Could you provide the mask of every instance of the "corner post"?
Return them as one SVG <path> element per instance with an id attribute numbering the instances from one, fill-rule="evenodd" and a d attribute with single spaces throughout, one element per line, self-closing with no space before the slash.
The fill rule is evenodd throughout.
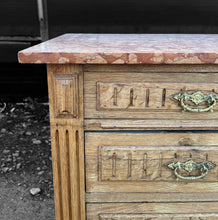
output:
<path id="1" fill-rule="evenodd" d="M 84 119 L 83 114 L 83 70 L 82 65 L 76 65 L 72 64 L 62 65 L 56 64 L 54 65 L 47 65 L 49 97 L 50 113 L 51 136 L 52 152 L 53 174 L 55 198 L 56 220 L 85 220 L 85 194 L 84 171 L 84 134 L 83 123 Z"/>

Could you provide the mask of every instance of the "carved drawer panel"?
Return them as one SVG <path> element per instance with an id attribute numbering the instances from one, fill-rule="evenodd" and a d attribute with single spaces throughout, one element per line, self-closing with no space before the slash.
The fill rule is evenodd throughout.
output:
<path id="1" fill-rule="evenodd" d="M 202 192 L 216 192 L 218 189 L 218 144 L 217 146 L 218 137 L 217 133 L 198 133 L 174 132 L 170 133 L 166 132 L 160 133 L 156 132 L 136 133 L 129 132 L 123 133 L 106 132 L 100 133 L 87 133 L 85 141 L 86 163 L 86 180 L 87 192 Z"/>
<path id="2" fill-rule="evenodd" d="M 178 119 L 182 120 L 197 119 L 201 120 L 204 119 L 217 119 L 218 117 L 216 113 L 218 109 L 218 105 L 216 103 L 218 100 L 218 73 L 175 73 L 171 72 L 151 73 L 146 72 L 142 73 L 133 73 L 123 71 L 125 72 L 114 72 L 110 73 L 106 72 L 104 74 L 97 72 L 85 72 L 84 91 L 85 99 L 85 118 L 139 118 L 143 119 L 147 118 L 154 119 Z"/>
<path id="3" fill-rule="evenodd" d="M 218 84 L 214 83 L 207 84 L 203 83 L 199 84 L 191 83 L 178 83 L 170 82 L 172 83 L 158 82 L 131 82 L 127 83 L 105 82 L 97 82 L 97 110 L 110 110 L 133 111 L 137 110 L 146 111 L 162 111 L 166 110 L 171 111 L 181 111 L 181 106 L 178 99 L 176 99 L 176 95 L 180 94 L 185 94 L 185 92 L 193 96 L 189 98 L 193 101 L 193 106 L 199 104 L 199 109 L 203 110 L 209 103 L 205 103 L 202 95 L 202 102 L 200 98 L 199 100 L 201 94 L 213 94 L 216 98 L 217 94 L 213 91 L 218 88 Z M 214 106 L 214 110 L 217 110 L 218 106 Z M 195 92 L 198 91 L 198 93 Z"/>
<path id="4" fill-rule="evenodd" d="M 127 203 L 129 204 L 123 203 L 115 203 L 93 204 L 87 204 L 87 220 L 175 220 L 214 220 L 218 219 L 217 207 L 218 203 L 213 202 L 211 203 Z"/>
<path id="5" fill-rule="evenodd" d="M 211 172 L 207 171 L 207 178 L 203 181 L 216 181 L 217 179 L 218 170 L 213 168 L 217 166 L 208 160 L 209 157 L 212 161 L 216 161 L 216 157 L 218 156 L 218 148 L 212 147 L 202 147 L 198 146 L 194 147 L 187 147 L 171 146 L 163 147 L 157 146 L 153 147 L 143 146 L 98 146 L 99 156 L 99 181 L 104 181 L 175 181 L 175 178 L 171 171 L 174 170 L 174 166 L 179 168 L 179 162 L 184 167 L 179 170 L 180 174 L 184 173 L 184 179 L 190 178 L 191 174 L 196 173 L 192 178 L 197 178 L 201 176 L 200 174 L 204 175 L 197 168 L 198 164 L 205 164 L 199 169 L 202 169 L 204 165 L 210 169 L 211 167 Z M 183 179 L 177 172 L 178 178 Z M 187 174 L 190 175 L 186 177 Z"/>

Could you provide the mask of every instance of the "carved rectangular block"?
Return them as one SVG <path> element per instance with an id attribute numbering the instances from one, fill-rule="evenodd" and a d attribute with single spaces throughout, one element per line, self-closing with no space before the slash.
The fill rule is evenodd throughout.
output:
<path id="1" fill-rule="evenodd" d="M 192 83 L 152 82 L 97 82 L 97 110 L 113 110 L 132 111 L 136 110 L 147 111 L 181 111 L 182 109 L 179 102 L 172 97 L 180 92 L 188 91 L 190 94 L 196 91 L 200 91 L 206 95 L 209 94 L 216 94 L 215 91 L 217 90 L 218 84 L 214 83 Z M 208 106 L 207 102 L 198 103 L 196 106 L 195 103 L 189 102 L 189 105 L 194 108 L 204 108 Z M 214 106 L 214 110 L 218 110 L 218 106 Z"/>
<path id="2" fill-rule="evenodd" d="M 74 118 L 77 118 L 78 114 L 78 78 L 76 74 L 71 74 L 55 73 L 54 76 L 54 84 L 55 100 L 55 104 L 54 109 L 56 117 L 61 116 L 70 116 Z"/>

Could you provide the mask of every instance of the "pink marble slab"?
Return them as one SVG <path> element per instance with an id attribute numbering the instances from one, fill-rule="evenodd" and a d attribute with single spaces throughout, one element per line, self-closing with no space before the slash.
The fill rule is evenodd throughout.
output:
<path id="1" fill-rule="evenodd" d="M 66 63 L 83 64 L 218 64 L 218 35 L 181 34 L 66 34 L 61 36 L 19 52 L 18 56 L 21 63 L 58 63 L 62 64 Z"/>

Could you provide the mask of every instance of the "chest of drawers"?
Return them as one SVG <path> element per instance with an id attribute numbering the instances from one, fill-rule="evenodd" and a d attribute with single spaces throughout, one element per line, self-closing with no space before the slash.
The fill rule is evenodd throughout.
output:
<path id="1" fill-rule="evenodd" d="M 218 99 L 218 35 L 182 35 L 90 34 L 67 34 L 20 52 L 18 60 L 22 63 L 47 63 L 49 95 L 53 169 L 54 179 L 56 214 L 56 220 L 135 220 L 202 219 L 207 220 L 218 219 L 218 107 L 216 103 Z"/>

